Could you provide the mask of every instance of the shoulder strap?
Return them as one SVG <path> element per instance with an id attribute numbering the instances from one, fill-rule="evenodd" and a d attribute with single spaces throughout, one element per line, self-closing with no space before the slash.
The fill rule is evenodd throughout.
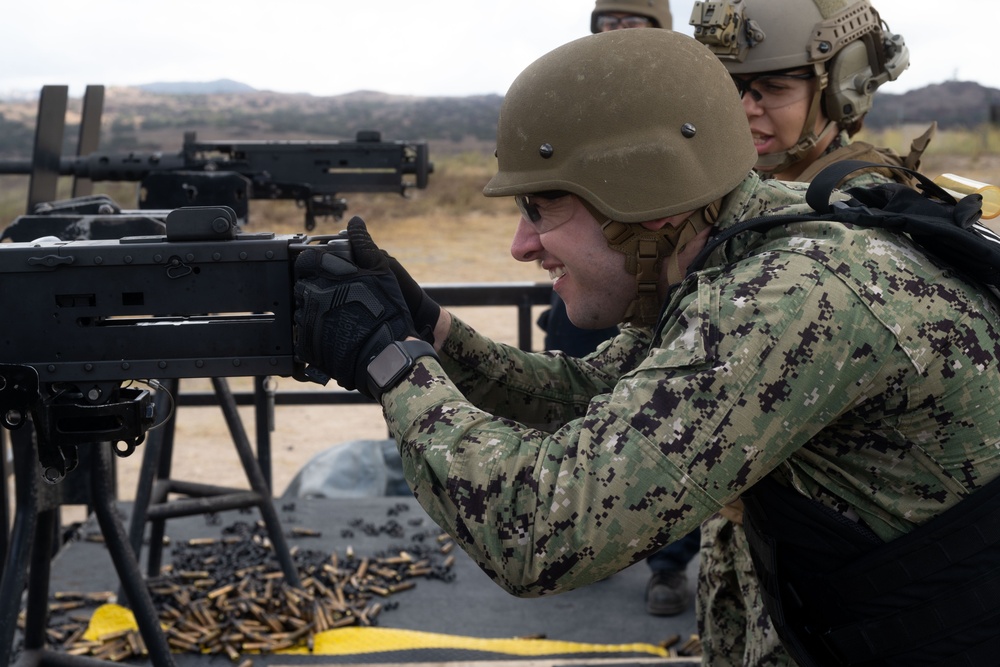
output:
<path id="1" fill-rule="evenodd" d="M 864 142 L 854 141 L 833 151 L 820 156 L 793 180 L 804 182 L 811 182 L 819 173 L 832 164 L 847 160 L 862 160 L 874 162 L 880 161 L 875 153 L 874 147 Z"/>
<path id="2" fill-rule="evenodd" d="M 982 196 L 974 194 L 957 201 L 946 191 L 920 172 L 898 165 L 874 165 L 868 162 L 848 160 L 832 164 L 817 175 L 807 190 L 806 201 L 816 213 L 806 214 L 761 216 L 738 223 L 713 235 L 688 267 L 688 274 L 700 270 L 711 253 L 734 237 L 749 231 L 764 233 L 778 226 L 805 221 L 822 221 L 846 223 L 864 227 L 880 227 L 907 234 L 929 254 L 936 256 L 954 269 L 991 286 L 1000 286 L 1000 236 L 978 222 L 981 216 Z M 850 173 L 873 166 L 902 172 L 912 177 L 917 184 L 917 190 L 894 182 L 866 188 L 852 188 L 845 191 L 850 200 L 830 202 L 830 197 L 838 184 Z"/>
<path id="3" fill-rule="evenodd" d="M 890 149 L 881 149 L 863 141 L 855 141 L 820 157 L 794 179 L 803 182 L 812 182 L 818 174 L 833 164 L 853 160 L 861 161 L 877 165 L 864 168 L 865 171 L 876 171 L 888 178 L 907 184 L 913 184 L 909 175 L 898 172 L 894 173 L 884 167 L 892 165 L 905 165 L 904 159 Z"/>
<path id="4" fill-rule="evenodd" d="M 851 173 L 876 166 L 881 168 L 906 174 L 917 183 L 916 188 L 925 196 L 932 197 L 950 205 L 956 205 L 956 201 L 948 192 L 933 182 L 933 180 L 919 172 L 901 165 L 881 164 L 877 165 L 873 163 L 859 160 L 844 160 L 830 165 L 814 177 L 809 186 L 806 196 L 806 202 L 816 211 L 822 214 L 830 212 L 832 208 L 830 198 L 833 191 Z"/>
<path id="5" fill-rule="evenodd" d="M 938 257 L 954 270 L 995 288 L 1000 286 L 1000 236 L 979 222 L 982 214 L 982 196 L 974 194 L 966 196 L 959 201 L 925 175 L 905 167 L 886 165 L 888 169 L 909 173 L 917 182 L 917 190 L 893 183 L 866 188 L 852 188 L 845 191 L 852 198 L 847 201 L 830 202 L 830 195 L 837 184 L 853 171 L 865 168 L 865 163 L 849 162 L 833 164 L 811 183 L 806 195 L 807 203 L 822 214 L 821 218 L 870 227 L 883 227 L 907 234 L 929 254 Z"/>
<path id="6" fill-rule="evenodd" d="M 820 157 L 806 168 L 795 180 L 805 182 L 813 182 L 816 176 L 832 164 L 850 160 L 858 160 L 872 163 L 878 167 L 869 167 L 865 169 L 881 171 L 894 180 L 906 185 L 915 186 L 918 181 L 911 170 L 918 170 L 922 156 L 936 133 L 937 125 L 935 121 L 920 135 L 911 142 L 909 151 L 904 158 L 891 149 L 878 147 L 863 141 L 854 141 Z M 886 169 L 887 166 L 898 166 L 905 167 L 907 171 Z"/>

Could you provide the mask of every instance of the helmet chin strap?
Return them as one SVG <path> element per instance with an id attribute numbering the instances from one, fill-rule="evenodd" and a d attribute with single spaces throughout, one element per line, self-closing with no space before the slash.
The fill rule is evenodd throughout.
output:
<path id="1" fill-rule="evenodd" d="M 815 125 L 821 109 L 823 93 L 828 84 L 828 76 L 821 65 L 815 65 L 818 84 L 812 98 L 809 110 L 798 140 L 795 145 L 784 151 L 759 156 L 755 165 L 755 169 L 771 174 L 780 173 L 803 159 L 821 142 L 832 133 L 839 132 L 839 126 L 830 119 L 818 135 L 814 131 Z"/>
<path id="2" fill-rule="evenodd" d="M 678 257 L 689 242 L 718 219 L 721 199 L 699 209 L 679 225 L 666 225 L 656 230 L 650 230 L 638 223 L 624 223 L 608 219 L 601 226 L 610 247 L 624 254 L 626 270 L 636 276 L 637 286 L 637 297 L 629 304 L 623 321 L 643 326 L 649 326 L 656 323 L 662 308 L 662 302 L 658 294 L 662 262 L 666 260 L 667 284 L 674 284 L 683 279 Z"/>

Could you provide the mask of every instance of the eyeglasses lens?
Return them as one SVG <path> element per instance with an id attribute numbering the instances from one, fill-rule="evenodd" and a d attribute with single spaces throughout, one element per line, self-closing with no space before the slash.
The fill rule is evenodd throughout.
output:
<path id="1" fill-rule="evenodd" d="M 749 93 L 754 102 L 763 109 L 771 109 L 784 107 L 806 98 L 812 91 L 811 80 L 815 75 L 809 72 L 798 74 L 766 74 L 749 77 L 745 77 L 741 75 L 733 75 L 732 78 L 742 99 Z"/>

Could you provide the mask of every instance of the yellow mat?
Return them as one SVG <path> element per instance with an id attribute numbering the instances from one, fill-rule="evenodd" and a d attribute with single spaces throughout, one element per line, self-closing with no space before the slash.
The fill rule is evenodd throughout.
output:
<path id="1" fill-rule="evenodd" d="M 344 627 L 315 634 L 312 651 L 305 646 L 280 650 L 275 653 L 302 655 L 306 654 L 337 656 L 426 649 L 455 649 L 516 656 L 544 656 L 582 654 L 645 654 L 663 657 L 669 657 L 669 650 L 655 645 L 643 643 L 621 644 L 596 644 L 543 639 L 516 639 L 482 638 L 378 627 Z M 102 637 L 138 628 L 131 610 L 114 604 L 105 604 L 95 610 L 83 639 L 97 642 Z"/>

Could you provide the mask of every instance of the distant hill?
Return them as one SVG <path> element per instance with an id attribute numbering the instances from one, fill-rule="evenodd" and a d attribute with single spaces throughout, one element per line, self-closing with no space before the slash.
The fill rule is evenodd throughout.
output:
<path id="1" fill-rule="evenodd" d="M 1000 90 L 986 87 L 974 82 L 951 81 L 935 84 L 901 94 L 877 93 L 873 108 L 866 117 L 865 126 L 876 129 L 910 123 L 928 124 L 936 120 L 941 130 L 956 127 L 973 128 L 991 121 L 991 108 L 993 114 L 1000 114 Z"/>
<path id="2" fill-rule="evenodd" d="M 495 140 L 496 123 L 502 96 L 496 95 L 457 97 L 424 97 L 392 95 L 365 90 L 337 96 L 319 96 L 258 91 L 231 81 L 238 92 L 196 93 L 190 84 L 169 84 L 185 93 L 159 93 L 148 90 L 168 84 L 133 87 L 110 87 L 106 90 L 99 149 L 106 152 L 180 150 L 185 132 L 193 131 L 202 139 L 250 139 L 353 140 L 359 131 L 378 130 L 384 140 L 432 141 L 461 150 L 471 142 L 479 148 Z M 37 100 L 0 100 L 0 157 L 27 157 L 31 151 Z M 82 99 L 70 98 L 63 152 L 68 154 L 74 151 Z"/>
<path id="3" fill-rule="evenodd" d="M 157 94 L 176 95 L 203 95 L 226 94 L 253 93 L 258 91 L 249 85 L 228 79 L 220 79 L 215 81 L 205 82 L 162 82 L 143 84 L 135 87 L 143 91 Z"/>
<path id="4" fill-rule="evenodd" d="M 384 140 L 426 141 L 435 145 L 433 151 L 492 150 L 502 96 L 426 97 L 392 95 L 371 91 L 358 91 L 333 97 L 260 91 L 232 80 L 199 83 L 154 83 L 141 86 L 108 88 L 106 92 L 100 144 L 100 151 L 179 151 L 185 132 L 194 131 L 203 140 L 292 139 L 323 140 L 351 140 L 362 130 L 379 130 Z M 938 121 L 940 129 L 979 127 L 1000 111 L 1000 91 L 974 83 L 951 81 L 899 94 L 879 93 L 865 123 L 867 128 L 880 129 L 902 124 Z M 30 156 L 37 100 L 0 100 L 0 158 Z M 73 97 L 67 119 L 64 154 L 74 152 L 82 100 Z"/>

